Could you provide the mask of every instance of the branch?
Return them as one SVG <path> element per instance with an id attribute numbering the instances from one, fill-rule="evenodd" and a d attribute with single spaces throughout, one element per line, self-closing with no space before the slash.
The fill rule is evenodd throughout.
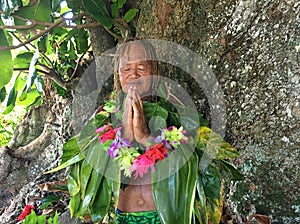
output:
<path id="1" fill-rule="evenodd" d="M 44 68 L 45 70 L 40 69 L 36 69 L 37 72 L 41 73 L 46 77 L 51 79 L 57 83 L 59 85 L 66 90 L 67 90 L 67 82 L 60 77 L 55 71 L 54 69 L 51 69 L 43 65 L 39 64 L 39 66 Z M 14 71 L 26 71 L 29 69 L 27 68 L 14 68 Z M 48 71 L 45 71 L 46 70 Z"/>
<path id="2" fill-rule="evenodd" d="M 45 26 L 45 25 L 49 25 L 50 26 L 46 29 L 42 31 L 38 34 L 16 46 L 0 46 L 0 50 L 11 50 L 19 48 L 37 39 L 50 31 L 56 27 L 57 27 L 66 20 L 65 18 L 61 17 L 54 23 L 49 23 L 33 20 L 31 20 L 32 23 Z M 81 13 L 72 17 L 71 19 L 66 19 L 71 21 L 84 16 L 89 15 L 85 13 Z M 14 17 L 20 19 L 24 20 L 26 19 L 19 16 L 14 15 Z M 0 13 L 4 12 L 0 10 Z"/>
<path id="3" fill-rule="evenodd" d="M 37 39 L 50 31 L 56 27 L 63 22 L 64 22 L 64 18 L 59 18 L 56 23 L 55 22 L 52 26 L 29 39 L 24 42 L 21 43 L 21 44 L 14 46 L 0 46 L 0 50 L 10 50 L 19 48 L 26 45 L 27 44 Z"/>
<path id="4" fill-rule="evenodd" d="M 72 74 L 69 79 L 73 79 L 73 78 L 75 75 L 78 68 L 80 62 L 88 50 L 91 46 L 91 44 L 90 44 L 87 49 L 87 51 L 83 53 L 80 57 L 77 62 L 74 70 Z"/>
<path id="5" fill-rule="evenodd" d="M 101 26 L 101 24 L 97 22 L 93 22 L 95 23 L 91 23 L 76 25 L 70 25 L 62 24 L 58 25 L 58 27 L 67 28 L 80 29 L 91 28 Z M 41 24 L 33 23 L 29 25 L 12 26 L 4 25 L 0 26 L 0 29 L 9 29 L 22 30 L 31 29 L 38 25 L 42 25 Z M 47 23 L 42 26 L 49 27 L 55 23 Z"/>

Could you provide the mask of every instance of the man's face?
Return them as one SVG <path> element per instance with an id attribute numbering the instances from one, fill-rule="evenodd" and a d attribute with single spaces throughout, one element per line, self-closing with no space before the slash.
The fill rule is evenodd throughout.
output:
<path id="1" fill-rule="evenodd" d="M 142 97 L 150 94 L 152 83 L 152 64 L 147 57 L 147 53 L 144 48 L 136 44 L 132 44 L 125 48 L 123 55 L 120 58 L 119 76 L 122 89 L 126 94 L 131 86 L 136 87 L 137 91 Z"/>

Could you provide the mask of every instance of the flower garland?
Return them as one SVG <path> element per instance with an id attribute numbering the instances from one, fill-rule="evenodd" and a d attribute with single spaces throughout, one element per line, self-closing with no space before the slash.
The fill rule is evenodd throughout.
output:
<path id="1" fill-rule="evenodd" d="M 134 178 L 141 177 L 148 172 L 149 168 L 155 171 L 154 167 L 155 163 L 161 161 L 165 158 L 168 157 L 171 152 L 173 152 L 180 143 L 183 142 L 187 143 L 188 139 L 184 134 L 185 132 L 182 127 L 178 128 L 174 126 L 162 130 L 162 134 L 151 141 L 155 144 L 146 147 L 145 153 L 141 154 L 136 148 L 132 147 L 132 144 L 128 140 L 121 137 L 121 128 L 112 128 L 111 124 L 109 123 L 100 128 L 96 129 L 96 131 L 99 135 L 98 137 L 104 149 L 108 152 L 110 156 L 118 161 L 120 166 L 120 170 L 124 170 L 124 176 L 131 177 L 132 173 L 135 171 Z"/>
<path id="2" fill-rule="evenodd" d="M 102 148 L 108 152 L 111 157 L 118 161 L 121 171 L 123 170 L 126 177 L 131 177 L 134 172 L 134 178 L 141 177 L 148 172 L 149 168 L 153 171 L 155 171 L 154 163 L 161 161 L 165 158 L 169 156 L 178 146 L 182 142 L 187 143 L 189 138 L 185 135 L 186 131 L 182 127 L 178 128 L 174 126 L 169 126 L 171 127 L 162 130 L 161 134 L 152 140 L 152 144 L 148 146 L 143 154 L 139 153 L 138 148 L 133 147 L 131 142 L 121 137 L 121 127 L 113 128 L 109 122 L 108 124 L 96 129 L 96 133 L 98 134 L 98 138 L 100 142 L 103 146 Z M 107 102 L 109 106 L 104 106 L 109 109 L 108 113 L 114 113 L 118 110 L 115 103 L 111 100 Z"/>

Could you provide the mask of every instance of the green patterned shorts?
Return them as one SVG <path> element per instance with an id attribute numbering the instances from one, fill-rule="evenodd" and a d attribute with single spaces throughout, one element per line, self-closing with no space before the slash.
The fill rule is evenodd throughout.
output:
<path id="1" fill-rule="evenodd" d="M 159 224 L 161 223 L 159 217 L 159 216 L 156 210 L 152 211 L 140 212 L 124 212 L 117 210 L 116 224 Z"/>

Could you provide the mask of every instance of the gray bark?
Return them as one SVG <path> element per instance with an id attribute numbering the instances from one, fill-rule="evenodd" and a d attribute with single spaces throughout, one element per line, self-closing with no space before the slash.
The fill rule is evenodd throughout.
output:
<path id="1" fill-rule="evenodd" d="M 243 222 L 248 215 L 256 213 L 272 217 L 272 223 L 297 223 L 300 219 L 299 177 L 300 153 L 300 101 L 299 94 L 300 86 L 299 65 L 300 31 L 299 26 L 300 4 L 296 1 L 250 1 L 246 0 L 234 1 L 189 1 L 155 0 L 150 2 L 145 0 L 142 4 L 137 32 L 140 37 L 170 40 L 189 48 L 198 53 L 208 62 L 217 77 L 224 93 L 227 119 L 226 139 L 238 149 L 241 155 L 235 162 L 245 176 L 245 180 L 234 184 L 227 193 L 230 199 L 228 202 L 240 217 L 238 222 Z M 169 76 L 176 80 L 184 81 L 194 95 L 201 92 L 198 87 L 193 85 L 189 77 L 183 78 L 179 71 Z M 202 104 L 201 108 L 203 113 L 209 112 L 206 99 L 201 94 L 197 97 Z M 214 117 L 206 116 L 212 121 Z"/>

